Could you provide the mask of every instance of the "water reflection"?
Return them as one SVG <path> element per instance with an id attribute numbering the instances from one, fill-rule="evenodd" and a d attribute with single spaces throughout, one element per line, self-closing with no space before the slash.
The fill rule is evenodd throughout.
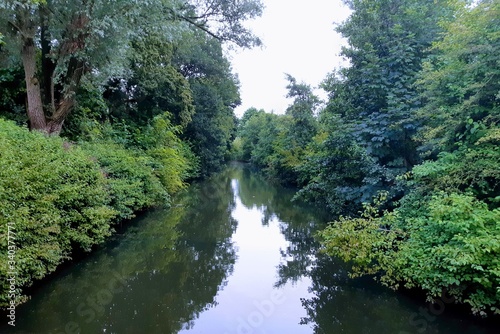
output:
<path id="1" fill-rule="evenodd" d="M 418 333 L 495 333 L 470 321 L 454 318 L 446 314 L 422 321 L 421 309 L 426 307 L 426 303 L 420 303 L 382 287 L 369 278 L 351 279 L 347 276 L 346 265 L 334 259 L 318 254 L 318 245 L 313 236 L 315 231 L 324 227 L 327 218 L 316 209 L 291 201 L 293 190 L 271 185 L 248 167 L 236 164 L 209 180 L 193 186 L 177 198 L 172 209 L 154 211 L 139 219 L 107 245 L 84 260 L 61 271 L 34 293 L 31 301 L 18 308 L 15 331 L 4 322 L 0 326 L 0 333 L 135 333 L 186 333 L 248 334 L 255 333 Z"/>
<path id="2" fill-rule="evenodd" d="M 172 209 L 152 212 L 139 220 L 121 236 L 83 261 L 61 272 L 34 293 L 32 300 L 18 308 L 16 329 L 7 326 L 2 322 L 0 332 L 6 333 L 176 333 L 183 329 L 191 327 L 200 313 L 216 305 L 215 295 L 225 285 L 235 263 L 236 255 L 230 239 L 238 224 L 230 215 L 234 202 L 230 180 L 224 173 L 200 185 L 193 187 L 179 198 Z"/>
<path id="3" fill-rule="evenodd" d="M 238 165 L 229 169 L 233 189 L 235 205 L 231 214 L 238 223 L 238 227 L 232 237 L 232 241 L 237 252 L 237 260 L 234 266 L 234 271 L 223 290 L 219 291 L 216 298 L 218 306 L 202 314 L 193 327 L 189 330 L 190 334 L 201 333 L 310 333 L 311 329 L 307 326 L 299 326 L 300 317 L 307 315 L 299 299 L 308 294 L 307 289 L 311 282 L 306 278 L 292 286 L 291 284 L 282 289 L 276 289 L 276 269 L 282 259 L 281 250 L 286 248 L 288 243 L 281 232 L 279 216 L 274 213 L 273 204 L 280 200 L 280 193 L 257 175 Z"/>
<path id="4" fill-rule="evenodd" d="M 394 292 L 377 284 L 369 277 L 354 279 L 348 277 L 346 265 L 338 260 L 320 254 L 310 273 L 312 282 L 311 291 L 315 295 L 311 298 L 303 298 L 302 303 L 307 311 L 307 315 L 300 323 L 313 325 L 315 334 L 346 332 L 353 333 L 468 333 L 498 333 L 498 326 L 483 323 L 449 311 L 453 306 L 447 303 L 438 313 L 434 313 L 429 304 L 405 295 Z"/>
<path id="5" fill-rule="evenodd" d="M 497 333 L 497 326 L 470 319 L 462 319 L 461 315 L 447 312 L 437 315 L 430 312 L 428 303 L 397 293 L 381 286 L 370 277 L 352 279 L 348 277 L 348 265 L 338 260 L 325 256 L 318 252 L 319 246 L 313 236 L 315 232 L 324 227 L 327 219 L 324 214 L 302 204 L 290 202 L 294 191 L 275 186 L 271 187 L 258 174 L 242 169 L 236 177 L 239 181 L 239 195 L 246 208 L 260 208 L 263 225 L 269 225 L 273 220 L 277 222 L 281 233 L 286 241 L 280 248 L 280 260 L 277 269 L 277 279 L 274 286 L 281 289 L 285 294 L 289 294 L 294 284 L 308 282 L 309 286 L 308 290 L 302 292 L 301 303 L 307 314 L 301 318 L 299 326 L 293 327 L 296 332 L 306 329 L 308 333 L 404 333 Z M 452 306 L 448 304 L 448 311 Z"/>
<path id="6" fill-rule="evenodd" d="M 294 283 L 303 278 L 308 276 L 311 267 L 315 260 L 315 255 L 318 245 L 313 236 L 317 230 L 324 227 L 327 220 L 326 212 L 321 212 L 316 208 L 312 208 L 300 202 L 291 202 L 296 190 L 275 186 L 270 186 L 268 181 L 264 180 L 262 176 L 248 168 L 238 168 L 237 174 L 232 176 L 240 180 L 239 194 L 242 202 L 247 208 L 258 207 L 262 210 L 262 225 L 268 225 L 273 216 L 279 223 L 279 229 L 287 242 L 280 250 L 281 260 L 278 266 L 278 279 L 274 286 L 281 287 L 289 282 Z"/>

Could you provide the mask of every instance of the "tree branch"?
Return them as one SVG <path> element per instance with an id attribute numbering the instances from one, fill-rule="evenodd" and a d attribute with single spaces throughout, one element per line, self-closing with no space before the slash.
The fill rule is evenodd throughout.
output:
<path id="1" fill-rule="evenodd" d="M 205 26 L 193 20 L 189 17 L 177 15 L 177 17 L 191 24 L 205 32 L 216 39 L 221 41 L 225 41 L 225 39 L 224 38 L 219 36 L 212 32 Z"/>
<path id="2" fill-rule="evenodd" d="M 17 25 L 13 22 L 12 21 L 8 21 L 8 24 L 12 26 L 12 28 L 13 28 L 22 35 L 23 38 L 29 38 L 25 32 Z"/>

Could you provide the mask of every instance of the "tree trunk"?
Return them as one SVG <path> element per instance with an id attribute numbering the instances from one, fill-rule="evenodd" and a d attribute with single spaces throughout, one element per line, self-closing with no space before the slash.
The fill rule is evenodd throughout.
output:
<path id="1" fill-rule="evenodd" d="M 74 106 L 74 92 L 71 95 L 64 98 L 62 100 L 59 104 L 56 111 L 51 118 L 47 125 L 47 133 L 51 135 L 59 135 L 62 129 L 63 124 L 66 118 L 73 108 Z"/>
<path id="2" fill-rule="evenodd" d="M 44 21 L 45 17 L 41 15 L 41 20 L 43 23 L 40 30 L 41 32 L 41 37 L 42 37 L 40 42 L 41 46 L 41 74 L 42 81 L 41 88 L 42 92 L 41 94 L 43 103 L 49 109 L 49 113 L 52 113 L 56 110 L 55 105 L 54 86 L 53 77 L 55 69 L 55 64 L 53 60 L 49 57 L 51 52 L 50 40 L 47 31 L 48 29 Z"/>
<path id="3" fill-rule="evenodd" d="M 22 60 L 25 73 L 25 77 L 27 93 L 27 101 L 28 103 L 27 112 L 31 130 L 36 130 L 44 132 L 47 132 L 47 124 L 43 108 L 41 96 L 40 84 L 36 74 L 36 51 L 33 39 L 29 38 L 23 38 L 22 55 Z"/>
<path id="4" fill-rule="evenodd" d="M 75 104 L 75 97 L 82 78 L 86 70 L 85 62 L 74 57 L 69 60 L 67 72 L 65 78 L 65 90 L 57 104 L 57 107 L 51 116 L 47 126 L 47 133 L 54 135 L 58 135 L 62 128 L 64 122 L 66 118 L 72 110 Z"/>

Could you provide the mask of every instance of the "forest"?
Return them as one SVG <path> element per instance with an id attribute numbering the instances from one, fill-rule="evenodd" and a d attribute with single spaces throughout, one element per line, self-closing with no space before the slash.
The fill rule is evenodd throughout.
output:
<path id="1" fill-rule="evenodd" d="M 211 176 L 232 160 L 246 161 L 258 166 L 269 179 L 298 189 L 294 198 L 328 210 L 333 220 L 318 236 L 324 253 L 351 263 L 351 276 L 372 275 L 390 288 L 422 289 L 430 301 L 445 292 L 478 316 L 500 314 L 500 4 L 499 0 L 343 0 L 353 13 L 335 28 L 348 42 L 341 52 L 348 65 L 326 74 L 320 87 L 329 94 L 326 102 L 315 95 L 313 87 L 286 73 L 288 97 L 292 102 L 283 115 L 250 107 L 239 120 L 233 111 L 240 103 L 238 75 L 234 73 L 224 48 L 253 48 L 262 43 L 243 23 L 262 14 L 264 6 L 260 0 L 150 0 L 146 1 L 118 0 L 0 0 L 0 248 L 5 255 L 15 251 L 15 258 L 0 257 L 1 307 L 8 306 L 11 270 L 16 269 L 16 303 L 27 300 L 25 290 L 77 254 L 88 251 L 108 239 L 120 221 L 129 220 L 150 207 L 170 204 L 173 196 L 195 180 Z"/>

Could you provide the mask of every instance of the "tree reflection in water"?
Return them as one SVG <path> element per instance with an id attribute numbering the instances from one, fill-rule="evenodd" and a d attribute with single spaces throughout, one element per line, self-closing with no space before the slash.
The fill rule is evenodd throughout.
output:
<path id="1" fill-rule="evenodd" d="M 276 186 L 272 186 L 259 175 L 248 168 L 234 170 L 233 178 L 239 179 L 239 195 L 246 208 L 258 207 L 262 212 L 262 224 L 267 226 L 272 219 L 278 220 L 280 229 L 288 244 L 285 248 L 281 249 L 281 261 L 277 269 L 278 278 L 275 288 L 285 288 L 288 282 L 293 284 L 306 277 L 312 282 L 309 291 L 312 296 L 300 299 L 308 315 L 300 320 L 300 324 L 310 326 L 315 334 L 334 333 L 416 333 L 420 332 L 431 333 L 490 333 L 486 328 L 476 327 L 473 322 L 446 315 L 435 317 L 427 312 L 423 317 L 422 312 L 427 311 L 428 305 L 422 300 L 418 302 L 411 298 L 383 287 L 371 277 L 353 279 L 348 276 L 348 265 L 339 260 L 319 253 L 319 244 L 314 237 L 315 232 L 325 227 L 328 220 L 326 213 L 309 205 L 292 201 L 294 190 Z"/>
<path id="2" fill-rule="evenodd" d="M 238 319 L 246 321 L 245 326 L 257 332 L 279 333 L 286 325 L 290 332 L 313 333 L 418 333 L 489 333 L 470 321 L 449 318 L 446 313 L 426 322 L 424 329 L 420 309 L 428 306 L 382 287 L 370 278 L 352 279 L 346 274 L 348 266 L 337 260 L 318 253 L 318 242 L 313 238 L 316 231 L 324 227 L 327 217 L 316 209 L 291 200 L 295 191 L 271 184 L 249 168 L 236 163 L 209 180 L 194 185 L 177 197 L 171 209 L 153 211 L 141 217 L 112 241 L 83 260 L 62 270 L 34 292 L 32 300 L 15 310 L 18 321 L 15 328 L 0 323 L 0 333 L 166 333 L 176 333 L 185 330 L 202 333 L 231 324 L 237 332 Z M 259 290 L 270 292 L 280 290 L 286 303 L 272 305 L 273 311 L 260 314 L 262 328 L 248 327 L 257 309 L 254 302 L 262 305 L 270 299 Z M 238 222 L 232 217 L 239 207 L 242 214 L 256 213 L 257 221 L 242 221 L 237 233 Z M 249 246 L 250 254 L 239 252 L 240 259 L 237 263 L 236 235 Z M 268 233 L 261 239 L 273 244 L 260 247 L 257 233 Z M 249 304 L 238 305 L 244 300 L 234 301 L 235 292 L 246 298 Z M 261 224 L 269 228 L 259 229 L 259 218 Z M 220 310 L 230 312 L 221 316 Z M 295 285 L 302 289 L 290 290 Z M 213 324 L 219 320 L 229 322 Z M 244 270 L 238 273 L 237 265 Z"/>
<path id="3" fill-rule="evenodd" d="M 15 328 L 4 327 L 4 321 L 0 326 L 0 333 L 64 333 L 68 332 L 83 333 L 176 333 L 184 328 L 190 328 L 201 312 L 216 305 L 215 296 L 224 285 L 233 268 L 236 255 L 231 243 L 231 236 L 235 230 L 237 222 L 230 215 L 234 201 L 228 171 L 198 185 L 194 185 L 177 198 L 171 209 L 154 211 L 140 218 L 108 244 L 85 259 L 61 271 L 34 292 L 32 300 L 17 309 L 18 322 Z"/>

